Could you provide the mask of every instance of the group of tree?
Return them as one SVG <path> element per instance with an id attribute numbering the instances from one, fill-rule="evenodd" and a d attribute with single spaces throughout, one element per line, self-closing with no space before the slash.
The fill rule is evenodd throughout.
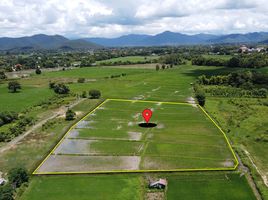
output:
<path id="1" fill-rule="evenodd" d="M 221 58 L 211 58 L 213 57 L 208 58 L 201 56 L 196 56 L 192 58 L 192 65 L 207 66 L 224 66 L 234 68 L 257 68 L 266 67 L 268 64 L 268 55 L 266 54 L 254 53 L 256 54 L 243 54 L 235 56 L 234 56 L 228 60 Z"/>
<path id="2" fill-rule="evenodd" d="M 244 72 L 234 72 L 227 75 L 220 75 L 212 76 L 208 77 L 204 75 L 198 77 L 198 82 L 199 84 L 208 85 L 229 85 L 233 87 L 241 87 L 247 89 L 252 89 L 256 84 L 258 87 L 262 86 L 267 87 L 268 85 L 268 75 L 266 74 L 261 73 L 252 71 L 246 71 Z"/>
<path id="3" fill-rule="evenodd" d="M 260 98 L 266 98 L 267 96 L 267 89 L 263 88 L 255 88 L 250 90 L 241 88 L 231 87 L 215 85 L 216 86 L 205 87 L 204 89 L 205 93 L 210 94 L 208 95 L 213 96 L 232 97 L 237 97 L 237 98 L 241 97 L 245 97 L 249 98 L 253 97 Z"/>
<path id="4" fill-rule="evenodd" d="M 12 168 L 8 173 L 8 182 L 1 186 L 0 187 L 0 200 L 11 200 L 15 199 L 16 193 L 23 185 L 27 184 L 29 180 L 29 176 L 27 170 L 23 167 L 18 167 L 16 168 Z"/>
<path id="5" fill-rule="evenodd" d="M 159 63 L 171 65 L 173 66 L 174 65 L 181 65 L 186 63 L 182 56 L 180 55 L 182 54 L 178 54 L 172 53 L 173 54 L 168 54 L 160 57 L 159 59 Z"/>
<path id="6" fill-rule="evenodd" d="M 242 54 L 238 56 L 232 57 L 228 62 L 227 66 L 229 67 L 233 67 L 233 68 L 237 67 L 244 68 L 257 68 L 266 67 L 268 64 L 268 55 L 266 54 L 254 53 L 256 54 Z"/>
<path id="7" fill-rule="evenodd" d="M 163 65 L 156 64 L 156 68 L 155 66 L 156 71 L 159 71 L 160 69 L 165 70 L 166 69 L 173 68 L 173 64 L 168 65 L 166 64 L 161 64 Z"/>
<path id="8" fill-rule="evenodd" d="M 101 97 L 101 92 L 99 90 L 94 89 L 90 90 L 88 93 L 85 91 L 83 91 L 81 97 L 83 98 L 98 99 Z"/>
<path id="9" fill-rule="evenodd" d="M 208 76 L 203 75 L 198 78 L 198 83 L 202 85 L 207 85 L 228 86 L 238 88 L 240 88 L 240 91 L 226 87 L 224 87 L 210 88 L 210 93 L 214 95 L 218 95 L 222 94 L 224 96 L 232 95 L 235 96 L 245 96 L 260 97 L 265 98 L 267 95 L 268 79 L 268 75 L 256 72 L 246 71 L 244 72 L 234 72 L 227 75 L 221 75 L 206 77 Z"/>
<path id="10" fill-rule="evenodd" d="M 217 58 L 206 58 L 202 56 L 196 56 L 192 58 L 192 65 L 205 66 L 227 66 L 228 62 L 228 60 Z"/>
<path id="11" fill-rule="evenodd" d="M 55 90 L 53 91 L 57 94 L 68 94 L 70 91 L 69 87 L 67 86 L 63 83 L 61 83 L 49 82 L 49 88 Z"/>

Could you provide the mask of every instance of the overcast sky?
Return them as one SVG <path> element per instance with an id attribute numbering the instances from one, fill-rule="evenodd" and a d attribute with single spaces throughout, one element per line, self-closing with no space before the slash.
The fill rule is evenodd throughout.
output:
<path id="1" fill-rule="evenodd" d="M 220 34 L 233 33 L 240 33 L 260 31 L 268 31 L 268 5 L 267 0 L 0 0 L 0 36 L 15 37 L 42 33 L 51 35 L 58 34 L 66 36 L 70 38 L 87 37 L 114 37 L 132 33 L 137 34 L 156 34 L 167 30 L 189 34 L 204 33 Z"/>

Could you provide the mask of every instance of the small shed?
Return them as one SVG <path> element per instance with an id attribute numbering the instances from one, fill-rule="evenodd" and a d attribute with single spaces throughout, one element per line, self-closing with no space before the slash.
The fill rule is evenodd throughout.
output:
<path id="1" fill-rule="evenodd" d="M 165 179 L 161 179 L 161 177 L 158 181 L 152 182 L 149 183 L 149 188 L 161 189 L 165 189 L 167 185 L 167 180 Z"/>

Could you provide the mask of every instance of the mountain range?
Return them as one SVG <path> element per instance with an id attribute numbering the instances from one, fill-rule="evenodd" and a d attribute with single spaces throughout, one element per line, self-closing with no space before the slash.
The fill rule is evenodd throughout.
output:
<path id="1" fill-rule="evenodd" d="M 0 51 L 23 51 L 46 50 L 89 50 L 107 47 L 141 46 L 153 46 L 176 45 L 184 45 L 207 44 L 240 44 L 259 43 L 268 44 L 268 32 L 258 32 L 242 34 L 215 35 L 209 34 L 202 34 L 190 35 L 166 31 L 159 34 L 153 35 L 135 34 L 125 35 L 120 37 L 114 38 L 84 38 L 73 40 L 67 38 L 60 35 L 56 35 L 48 36 L 50 35 L 41 34 L 25 37 L 16 38 L 12 38 L 4 37 L 0 38 Z"/>
<path id="2" fill-rule="evenodd" d="M 83 39 L 71 40 L 66 38 L 60 35 L 55 35 L 51 36 L 43 34 L 37 34 L 39 35 L 27 36 L 29 37 L 12 38 L 4 37 L 0 38 L 0 50 L 12 51 L 29 50 L 52 50 L 56 49 L 71 50 L 76 50 L 93 49 L 100 48 L 101 46 L 88 41 L 82 40 Z"/>
<path id="3" fill-rule="evenodd" d="M 132 34 L 119 37 L 115 38 L 84 38 L 84 40 L 108 47 L 119 46 L 152 46 L 175 45 L 183 45 L 204 44 L 227 44 L 256 43 L 261 43 L 264 41 L 268 40 L 268 32 L 258 32 L 242 34 L 215 35 L 209 34 L 202 34 L 190 35 L 166 31 L 159 34 L 153 35 L 142 35 Z"/>

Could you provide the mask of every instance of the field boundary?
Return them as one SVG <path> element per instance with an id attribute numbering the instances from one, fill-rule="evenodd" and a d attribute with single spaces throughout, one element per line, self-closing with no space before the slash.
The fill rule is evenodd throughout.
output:
<path id="1" fill-rule="evenodd" d="M 93 171 L 71 172 L 37 172 L 38 170 L 51 155 L 53 155 L 53 154 L 56 149 L 63 141 L 66 137 L 69 132 L 80 122 L 86 118 L 104 104 L 109 101 L 128 102 L 132 102 L 153 103 L 169 104 L 178 105 L 182 105 L 193 106 L 193 104 L 182 102 L 170 102 L 152 101 L 140 100 L 118 99 L 108 99 L 110 98 L 106 99 L 92 110 L 70 127 L 60 140 L 45 158 L 32 173 L 34 175 L 56 175 L 87 174 L 91 174 L 112 173 L 134 173 L 155 172 L 185 172 L 218 171 L 232 171 L 236 170 L 236 169 L 239 164 L 238 160 L 234 151 L 225 133 L 219 126 L 204 109 L 199 105 L 196 106 L 204 113 L 206 117 L 208 117 L 223 135 L 228 147 L 231 152 L 233 156 L 235 161 L 235 165 L 232 167 L 206 168 L 200 168 L 194 169 L 190 168 L 180 169 L 176 169 L 160 170 L 162 169 L 154 170 L 115 170 Z"/>

